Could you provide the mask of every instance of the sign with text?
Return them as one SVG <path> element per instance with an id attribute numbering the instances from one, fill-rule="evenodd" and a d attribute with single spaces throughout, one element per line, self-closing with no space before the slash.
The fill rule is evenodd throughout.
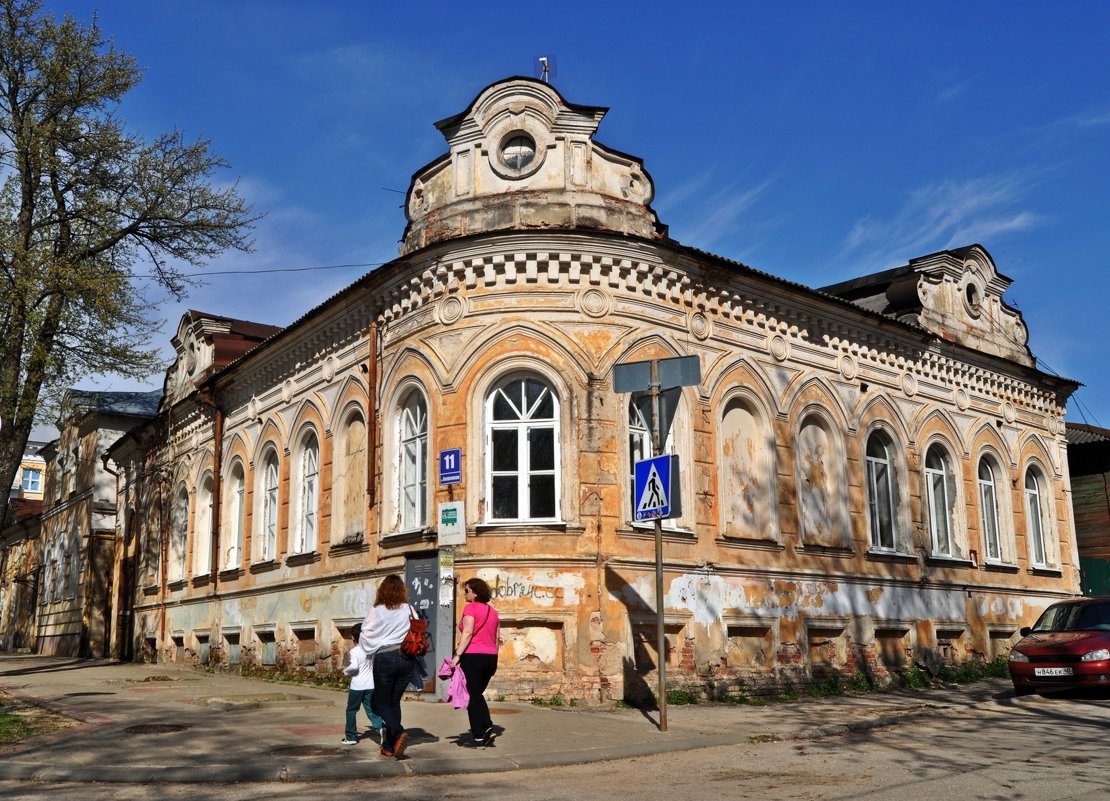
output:
<path id="1" fill-rule="evenodd" d="M 437 532 L 438 532 L 438 546 L 457 545 L 464 545 L 466 541 L 464 506 L 463 501 L 440 503 L 438 507 L 439 513 Z"/>
<path id="2" fill-rule="evenodd" d="M 443 485 L 456 484 L 461 482 L 461 449 L 455 448 L 440 451 L 439 456 L 439 485 Z"/>

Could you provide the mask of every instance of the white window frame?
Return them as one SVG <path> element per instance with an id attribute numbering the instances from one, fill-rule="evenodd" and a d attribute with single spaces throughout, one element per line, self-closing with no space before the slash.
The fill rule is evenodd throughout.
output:
<path id="1" fill-rule="evenodd" d="M 977 471 L 977 481 L 980 511 L 980 518 L 984 549 L 984 562 L 999 563 L 1003 561 L 1001 532 L 999 524 L 998 483 L 995 477 L 995 467 L 988 456 L 982 456 L 979 460 Z M 986 479 L 982 475 L 984 467 L 989 475 Z M 994 545 L 994 553 L 991 552 Z"/>
<path id="2" fill-rule="evenodd" d="M 492 523 L 557 522 L 561 519 L 561 478 L 560 399 L 551 382 L 534 374 L 515 374 L 496 383 L 488 394 L 484 405 L 485 443 L 484 465 L 486 504 L 486 521 Z M 553 508 L 551 516 L 533 516 L 530 506 L 529 485 L 531 476 L 548 476 L 553 476 Z M 495 431 L 516 431 L 517 459 L 515 470 L 493 470 L 493 444 Z M 494 478 L 516 476 L 517 517 L 495 517 Z M 552 434 L 552 469 L 532 470 L 529 444 L 532 432 L 550 430 Z M 505 390 L 511 387 L 521 387 L 518 398 L 526 397 L 525 386 L 528 381 L 538 382 L 543 389 L 538 398 L 526 409 L 519 409 Z M 495 402 L 499 396 L 504 398 L 518 414 L 516 420 L 494 420 Z M 552 405 L 551 417 L 534 417 L 546 397 L 550 397 Z"/>
<path id="3" fill-rule="evenodd" d="M 952 558 L 956 555 L 954 522 L 952 513 L 953 499 L 949 497 L 949 482 L 952 481 L 950 461 L 947 451 L 939 444 L 934 443 L 926 450 L 925 469 L 925 493 L 927 500 L 932 553 L 937 556 Z M 930 456 L 935 453 L 940 462 L 941 468 L 930 467 L 929 462 Z M 945 530 L 943 534 L 948 543 L 946 547 L 942 545 L 941 523 Z M 937 494 L 938 486 L 940 491 L 939 508 Z"/>
<path id="4" fill-rule="evenodd" d="M 400 458 L 398 490 L 399 490 L 400 525 L 401 531 L 413 531 L 421 529 L 427 525 L 428 421 L 428 408 L 422 393 L 414 389 L 407 394 L 400 409 L 399 422 L 399 446 L 398 451 Z"/>
<path id="5" fill-rule="evenodd" d="M 889 436 L 882 431 L 876 430 L 869 435 L 865 444 L 865 457 L 870 534 L 870 547 L 872 551 L 892 552 L 896 551 L 897 541 L 897 522 L 894 498 L 895 483 L 892 477 L 896 467 L 891 454 L 892 442 Z M 874 456 L 870 454 L 872 442 L 882 449 L 882 456 Z M 882 526 L 884 506 L 888 527 Z M 885 491 L 885 504 L 883 496 Z"/>
<path id="6" fill-rule="evenodd" d="M 174 495 L 172 521 L 172 528 L 170 556 L 174 561 L 174 570 L 170 577 L 170 581 L 183 581 L 186 577 L 188 533 L 189 521 L 189 494 L 187 488 L 182 485 Z"/>
<path id="7" fill-rule="evenodd" d="M 260 512 L 259 519 L 260 538 L 258 552 L 259 560 L 264 562 L 276 559 L 280 501 L 280 475 L 279 462 L 275 448 L 270 448 L 264 453 L 259 479 L 261 486 Z"/>
<path id="8" fill-rule="evenodd" d="M 244 538 L 246 489 L 245 470 L 241 462 L 237 461 L 233 465 L 231 473 L 231 486 L 228 500 L 230 504 L 230 512 L 229 521 L 232 534 L 232 543 L 226 552 L 222 567 L 226 569 L 231 569 L 239 566 L 242 560 Z"/>
<path id="9" fill-rule="evenodd" d="M 22 468 L 21 485 L 22 492 L 32 492 L 37 493 L 41 491 L 42 485 L 42 470 L 38 468 L 28 467 Z"/>
<path id="10" fill-rule="evenodd" d="M 297 519 L 292 547 L 293 552 L 299 554 L 310 553 L 315 550 L 318 536 L 319 507 L 320 445 L 314 430 L 310 429 L 303 435 L 297 461 L 298 468 Z"/>
<path id="11" fill-rule="evenodd" d="M 1024 486 L 1024 494 L 1028 524 L 1027 533 L 1029 538 L 1030 558 L 1033 567 L 1045 568 L 1049 566 L 1045 519 L 1044 511 L 1041 502 L 1042 495 L 1037 475 L 1039 471 L 1032 466 L 1027 468 Z"/>
<path id="12" fill-rule="evenodd" d="M 212 533 L 211 528 L 212 504 L 214 496 L 214 488 L 213 479 L 211 473 L 205 473 L 202 477 L 197 491 L 196 518 L 194 525 L 194 557 L 193 572 L 194 576 L 201 576 L 206 575 L 210 572 L 212 563 Z"/>

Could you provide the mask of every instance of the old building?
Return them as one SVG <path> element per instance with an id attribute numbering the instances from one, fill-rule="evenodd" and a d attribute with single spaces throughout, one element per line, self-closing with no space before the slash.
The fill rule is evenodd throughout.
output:
<path id="1" fill-rule="evenodd" d="M 437 123 L 449 150 L 412 176 L 401 255 L 279 331 L 256 327 L 230 359 L 227 338 L 246 324 L 191 312 L 181 322 L 159 416 L 119 441 L 108 454 L 120 475 L 114 617 L 130 622 L 112 646 L 123 656 L 287 670 L 335 670 L 346 646 L 347 627 L 366 612 L 380 576 L 401 571 L 432 621 L 438 652 L 449 652 L 457 612 L 456 583 L 475 574 L 491 582 L 502 617 L 500 668 L 492 688 L 507 697 L 564 695 L 590 701 L 643 695 L 655 680 L 655 607 L 664 606 L 669 680 L 676 686 L 769 688 L 857 670 L 883 682 L 917 655 L 956 661 L 1000 656 L 1045 605 L 1079 587 L 1062 414 L 1075 383 L 1037 371 L 1020 314 L 1002 300 L 1008 281 L 979 244 L 935 253 L 882 273 L 816 291 L 673 241 L 651 206 L 655 186 L 641 162 L 593 138 L 606 109 L 569 103 L 547 83 L 516 77 L 488 86 L 463 112 Z M 683 515 L 664 526 L 664 598 L 655 598 L 653 532 L 632 519 L 632 463 L 652 453 L 647 419 L 612 383 L 613 365 L 672 356 L 697 356 L 701 383 L 681 389 L 665 449 L 678 456 Z M 461 501 L 465 542 L 440 546 L 439 504 Z M 457 448 L 461 458 L 459 482 L 439 483 L 439 455 Z"/>
<path id="2" fill-rule="evenodd" d="M 38 549 L 42 500 L 17 498 L 8 501 L 7 523 L 0 531 L 0 651 L 22 651 L 32 649 L 35 644 L 35 625 L 41 577 L 41 557 Z"/>
<path id="3" fill-rule="evenodd" d="M 107 448 L 138 423 L 155 416 L 161 392 L 99 392 L 70 389 L 63 400 L 59 438 L 44 447 L 42 453 L 48 465 L 41 516 L 41 533 L 36 548 L 40 567 L 35 627 L 36 652 L 69 656 L 107 656 L 111 621 L 109 592 L 113 582 L 113 560 L 116 538 L 116 506 L 117 478 L 102 460 Z"/>
<path id="4" fill-rule="evenodd" d="M 1072 489 L 1076 540 L 1081 571 L 1083 593 L 1090 596 L 1110 594 L 1110 430 L 1085 424 L 1068 423 L 1066 433 L 1068 444 L 1069 466 Z"/>
<path id="5" fill-rule="evenodd" d="M 26 444 L 21 462 L 9 494 L 9 498 L 19 498 L 37 500 L 41 500 L 43 496 L 43 480 L 45 468 L 45 461 L 40 453 L 47 443 L 41 441 L 29 440 Z"/>

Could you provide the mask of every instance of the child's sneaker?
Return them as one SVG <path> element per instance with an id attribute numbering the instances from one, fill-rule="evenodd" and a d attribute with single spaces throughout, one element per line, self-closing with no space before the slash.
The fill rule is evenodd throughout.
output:
<path id="1" fill-rule="evenodd" d="M 352 746 L 358 743 L 357 739 L 353 739 L 345 737 L 340 741 L 340 745 L 347 746 Z"/>

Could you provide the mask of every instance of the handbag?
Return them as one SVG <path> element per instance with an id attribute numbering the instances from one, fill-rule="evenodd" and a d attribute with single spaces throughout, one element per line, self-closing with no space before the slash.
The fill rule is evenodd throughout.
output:
<path id="1" fill-rule="evenodd" d="M 411 659 L 416 659 L 424 656 L 430 649 L 430 638 L 427 631 L 428 621 L 418 616 L 410 604 L 409 629 L 399 647 L 399 651 L 402 655 Z"/>

